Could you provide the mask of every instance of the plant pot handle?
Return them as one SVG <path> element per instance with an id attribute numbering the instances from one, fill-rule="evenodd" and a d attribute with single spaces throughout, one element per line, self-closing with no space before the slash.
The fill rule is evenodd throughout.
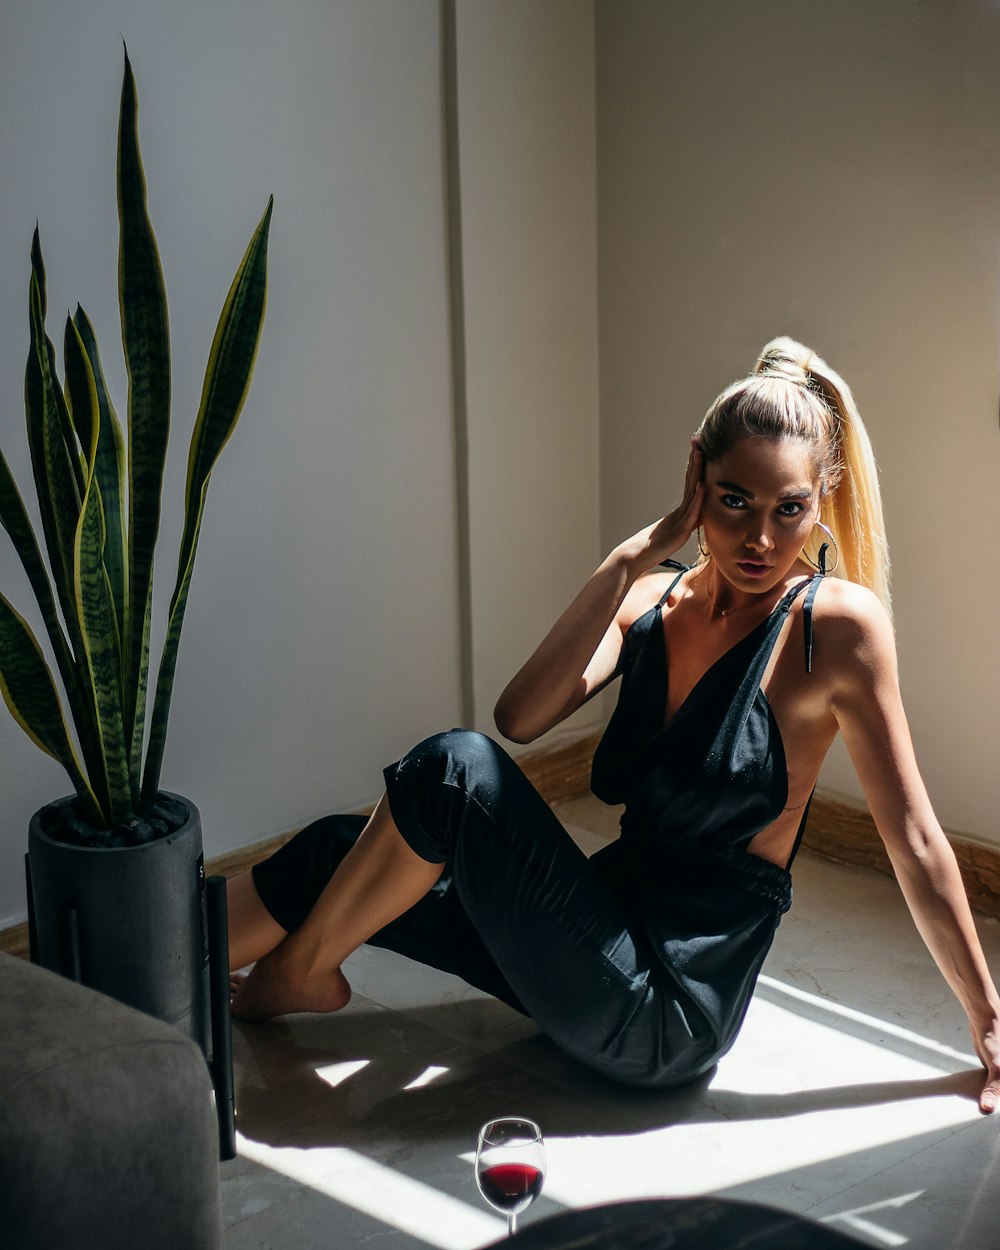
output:
<path id="1" fill-rule="evenodd" d="M 229 986 L 227 883 L 225 877 L 216 875 L 207 878 L 208 927 L 209 931 L 209 975 L 212 1039 L 212 1058 L 210 1064 L 214 1088 L 219 1128 L 220 1160 L 236 1158 L 234 1082 L 232 1060 L 232 1035 Z"/>

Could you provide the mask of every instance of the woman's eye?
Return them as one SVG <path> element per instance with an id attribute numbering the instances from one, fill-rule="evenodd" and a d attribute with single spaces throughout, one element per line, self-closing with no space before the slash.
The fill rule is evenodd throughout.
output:
<path id="1" fill-rule="evenodd" d="M 720 496 L 720 500 L 725 507 L 734 510 L 743 509 L 746 505 L 746 501 L 740 496 L 734 494 L 728 493 Z"/>
<path id="2" fill-rule="evenodd" d="M 788 501 L 779 505 L 779 514 L 785 517 L 795 517 L 801 514 L 804 509 L 804 504 L 794 501 Z"/>

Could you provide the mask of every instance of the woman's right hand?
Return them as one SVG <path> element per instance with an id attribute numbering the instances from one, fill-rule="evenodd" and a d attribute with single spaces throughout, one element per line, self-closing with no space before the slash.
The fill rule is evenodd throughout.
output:
<path id="1" fill-rule="evenodd" d="M 672 556 L 685 545 L 701 521 L 701 512 L 704 495 L 704 454 L 696 440 L 692 439 L 685 477 L 682 500 L 670 513 L 627 540 L 619 549 L 631 560 L 643 564 L 639 572 L 645 572 Z"/>

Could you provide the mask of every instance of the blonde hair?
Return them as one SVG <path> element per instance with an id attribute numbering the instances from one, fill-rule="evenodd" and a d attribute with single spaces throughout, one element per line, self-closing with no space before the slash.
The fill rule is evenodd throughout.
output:
<path id="1" fill-rule="evenodd" d="M 720 457 L 744 437 L 795 438 L 812 447 L 821 493 L 820 520 L 832 531 L 839 551 L 838 573 L 872 590 L 891 613 L 890 567 L 877 469 L 871 442 L 847 384 L 821 357 L 789 337 L 778 337 L 764 346 L 750 376 L 729 386 L 711 405 L 695 435 L 708 462 Z M 814 561 L 824 536 L 815 532 L 803 553 Z"/>

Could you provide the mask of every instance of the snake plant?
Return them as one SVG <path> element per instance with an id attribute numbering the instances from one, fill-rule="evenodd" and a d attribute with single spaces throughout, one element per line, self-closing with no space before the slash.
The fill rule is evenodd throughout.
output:
<path id="1" fill-rule="evenodd" d="M 32 243 L 29 294 L 30 344 L 24 382 L 27 434 L 47 565 L 6 460 L 0 451 L 0 521 L 10 536 L 34 592 L 75 732 L 70 732 L 54 675 L 30 626 L 0 593 L 0 691 L 15 719 L 38 746 L 64 766 L 72 782 L 78 815 L 99 830 L 126 824 L 156 804 L 177 653 L 210 474 L 239 417 L 249 386 L 265 311 L 267 251 L 272 199 L 254 232 L 225 301 L 212 344 L 189 451 L 183 527 L 176 578 L 146 737 L 153 569 L 170 414 L 170 349 L 165 289 L 157 246 L 147 211 L 145 178 L 139 149 L 135 80 L 126 50 L 118 132 L 119 304 L 127 377 L 127 444 L 107 391 L 94 331 L 82 307 L 67 318 L 64 330 L 64 382 L 57 377 L 56 349 L 46 334 L 46 281 L 37 225 Z"/>

